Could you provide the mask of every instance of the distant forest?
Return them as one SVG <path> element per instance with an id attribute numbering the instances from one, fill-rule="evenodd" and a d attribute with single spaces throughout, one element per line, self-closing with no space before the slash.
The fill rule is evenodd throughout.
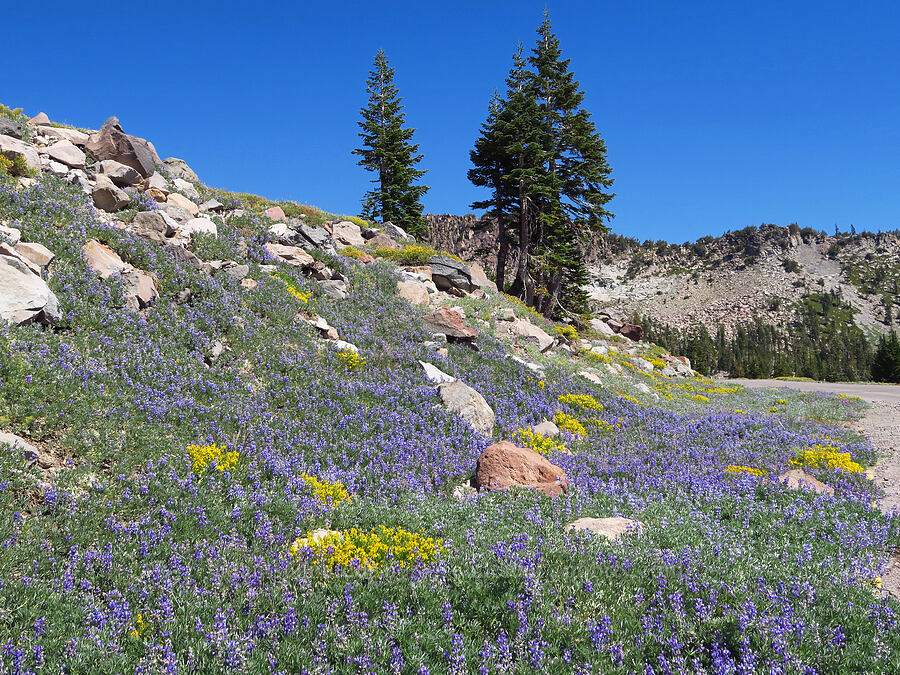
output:
<path id="1" fill-rule="evenodd" d="M 900 382 L 900 344 L 895 333 L 881 337 L 875 346 L 871 344 L 864 333 L 853 321 L 853 311 L 837 291 L 807 294 L 799 303 L 797 320 L 786 328 L 769 325 L 760 317 L 744 325 L 738 326 L 729 338 L 721 325 L 713 337 L 703 325 L 698 323 L 681 330 L 660 323 L 647 316 L 633 318 L 644 327 L 645 338 L 660 345 L 674 353 L 690 357 L 693 368 L 703 374 L 712 375 L 723 370 L 733 377 L 760 378 L 797 376 L 827 381 L 875 381 Z"/>

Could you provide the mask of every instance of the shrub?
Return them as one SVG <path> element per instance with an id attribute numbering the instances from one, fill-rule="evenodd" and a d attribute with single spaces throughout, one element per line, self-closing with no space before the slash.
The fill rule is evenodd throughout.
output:
<path id="1" fill-rule="evenodd" d="M 28 166 L 24 159 L 21 155 L 13 155 L 11 158 L 5 155 L 0 154 L 0 173 L 4 173 L 12 176 L 29 177 L 36 177 L 38 172 Z"/>
<path id="2" fill-rule="evenodd" d="M 548 454 L 553 451 L 564 451 L 565 447 L 563 443 L 534 432 L 530 429 L 523 428 L 518 430 L 514 436 L 514 440 L 523 446 L 544 455 Z"/>

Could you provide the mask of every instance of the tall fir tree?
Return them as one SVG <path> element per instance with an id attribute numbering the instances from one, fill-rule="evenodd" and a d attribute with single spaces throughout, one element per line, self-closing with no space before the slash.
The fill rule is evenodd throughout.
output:
<path id="1" fill-rule="evenodd" d="M 370 220 L 384 222 L 390 221 L 414 235 L 421 236 L 427 234 L 427 224 L 423 214 L 422 196 L 430 188 L 416 183 L 427 172 L 416 168 L 422 157 L 417 144 L 412 142 L 414 129 L 405 127 L 405 114 L 398 90 L 394 84 L 394 72 L 383 50 L 379 50 L 374 59 L 374 65 L 367 80 L 368 105 L 361 109 L 360 134 L 363 146 L 352 151 L 361 157 L 359 165 L 377 175 L 372 181 L 376 186 L 363 197 L 361 217 Z"/>
<path id="2" fill-rule="evenodd" d="M 584 96 L 570 68 L 570 60 L 563 58 L 559 40 L 553 31 L 547 11 L 538 30 L 538 40 L 529 62 L 533 69 L 532 82 L 533 94 L 541 108 L 543 125 L 548 131 L 546 149 L 548 198 L 542 205 L 538 240 L 544 263 L 543 278 L 544 293 L 536 307 L 545 314 L 552 314 L 559 297 L 568 295 L 576 306 L 584 303 L 581 285 L 587 280 L 583 252 L 592 234 L 608 232 L 607 221 L 615 216 L 605 207 L 615 194 L 608 192 L 613 183 L 604 140 L 597 131 L 589 112 L 582 107 Z"/>
<path id="3" fill-rule="evenodd" d="M 492 198 L 473 204 L 473 208 L 487 208 L 498 224 L 498 283 L 504 283 L 507 253 L 513 245 L 518 250 L 515 279 L 509 291 L 548 316 L 555 312 L 561 297 L 570 308 L 580 312 L 587 300 L 581 287 L 588 281 L 583 251 L 595 234 L 607 231 L 606 221 L 614 216 L 605 206 L 613 196 L 611 170 L 607 162 L 605 144 L 586 110 L 581 107 L 584 97 L 569 67 L 569 60 L 562 58 L 559 42 L 545 13 L 534 52 L 526 60 L 520 47 L 515 55 L 504 98 L 495 98 L 471 157 L 475 167 L 468 175 L 473 184 L 492 189 Z"/>

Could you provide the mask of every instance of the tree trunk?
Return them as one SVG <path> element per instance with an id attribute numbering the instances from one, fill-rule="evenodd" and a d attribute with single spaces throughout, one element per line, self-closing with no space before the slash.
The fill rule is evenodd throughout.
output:
<path id="1" fill-rule="evenodd" d="M 528 262 L 530 242 L 530 234 L 527 213 L 527 197 L 525 191 L 524 181 L 519 181 L 519 252 L 517 281 L 521 281 L 524 291 L 523 301 L 529 306 L 533 306 L 534 298 L 534 283 L 530 276 L 528 268 Z M 524 164 L 524 158 L 520 157 L 519 163 L 521 168 Z"/>
<path id="2" fill-rule="evenodd" d="M 544 316 L 549 317 L 558 301 L 559 292 L 561 288 L 562 280 L 562 272 L 557 272 L 552 278 L 547 289 L 548 293 L 543 302 L 540 311 Z"/>
<path id="3" fill-rule="evenodd" d="M 498 218 L 498 225 L 499 231 L 498 235 L 499 245 L 497 257 L 496 271 L 496 275 L 495 279 L 498 290 L 504 292 L 506 267 L 509 250 L 509 236 L 500 218 Z"/>

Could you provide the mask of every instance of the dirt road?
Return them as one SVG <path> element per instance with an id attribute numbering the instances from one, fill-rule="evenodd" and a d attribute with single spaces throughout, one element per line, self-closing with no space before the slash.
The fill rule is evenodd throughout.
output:
<path id="1" fill-rule="evenodd" d="M 879 454 L 880 459 L 873 469 L 876 483 L 884 489 L 884 496 L 879 502 L 880 508 L 886 513 L 893 509 L 900 509 L 900 386 L 887 385 L 837 383 L 795 382 L 776 380 L 730 380 L 748 387 L 757 388 L 782 387 L 805 391 L 823 391 L 860 397 L 871 405 L 864 416 L 855 427 L 867 436 Z M 895 551 L 891 559 L 889 568 L 883 576 L 884 591 L 900 600 L 900 551 Z"/>

